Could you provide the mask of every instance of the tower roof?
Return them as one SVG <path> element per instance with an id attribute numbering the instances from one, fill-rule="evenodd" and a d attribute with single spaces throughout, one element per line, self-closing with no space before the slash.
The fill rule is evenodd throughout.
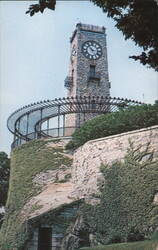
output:
<path id="1" fill-rule="evenodd" d="M 89 24 L 77 23 L 76 26 L 76 28 L 73 33 L 71 39 L 70 37 L 70 42 L 72 42 L 75 36 L 77 31 L 86 31 L 100 33 L 105 34 L 105 31 L 107 29 L 103 26 L 97 26 Z"/>
<path id="2" fill-rule="evenodd" d="M 77 29 L 80 30 L 91 31 L 92 32 L 105 33 L 105 27 L 101 26 L 103 27 L 99 26 L 97 26 L 89 24 L 86 24 L 78 23 L 76 26 Z"/>

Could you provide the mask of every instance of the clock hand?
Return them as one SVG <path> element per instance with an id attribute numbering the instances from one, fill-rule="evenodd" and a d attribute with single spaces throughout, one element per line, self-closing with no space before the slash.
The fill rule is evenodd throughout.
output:
<path id="1" fill-rule="evenodd" d="M 92 52 L 96 49 L 93 49 L 93 47 L 90 47 L 90 48 Z"/>

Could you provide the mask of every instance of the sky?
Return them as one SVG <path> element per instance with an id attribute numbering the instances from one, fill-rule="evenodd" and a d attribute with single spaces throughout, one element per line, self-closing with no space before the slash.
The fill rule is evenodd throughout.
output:
<path id="1" fill-rule="evenodd" d="M 13 137 L 7 128 L 7 119 L 12 112 L 21 107 L 28 104 L 47 99 L 53 99 L 66 96 L 66 90 L 64 87 L 64 80 L 68 73 L 68 69 L 70 57 L 70 44 L 69 39 L 77 23 L 81 22 L 83 23 L 97 25 L 106 27 L 108 56 L 109 78 L 111 85 L 111 96 L 127 98 L 137 100 L 148 103 L 153 103 L 158 97 L 158 76 L 156 72 L 129 58 L 130 55 L 139 54 L 141 50 L 130 40 L 125 41 L 121 32 L 116 29 L 114 21 L 106 16 L 99 7 L 88 1 L 61 1 L 57 2 L 56 11 L 45 10 L 44 14 L 39 13 L 32 17 L 25 14 L 30 4 L 35 3 L 32 1 L 15 1 L 1 1 L 0 4 L 0 100 L 0 151 L 4 151 L 9 154 Z"/>

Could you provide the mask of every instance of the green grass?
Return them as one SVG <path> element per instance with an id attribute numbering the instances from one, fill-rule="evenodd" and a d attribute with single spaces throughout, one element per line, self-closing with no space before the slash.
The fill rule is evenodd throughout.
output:
<path id="1" fill-rule="evenodd" d="M 54 170 L 58 168 L 61 164 L 67 166 L 67 167 L 71 166 L 72 160 L 67 157 L 62 155 L 63 149 L 62 147 L 48 147 L 47 145 L 50 141 L 37 140 L 21 145 L 23 146 L 19 147 L 12 152 L 11 161 L 11 167 L 10 184 L 7 205 L 7 213 L 5 217 L 4 222 L 1 229 L 0 236 L 0 244 L 3 250 L 21 249 L 28 237 L 26 230 L 26 226 L 23 222 L 23 218 L 20 216 L 22 209 L 27 202 L 34 196 L 41 192 L 41 188 L 34 185 L 32 181 L 36 175 L 42 172 L 49 170 Z M 35 207 L 29 209 L 34 209 Z M 24 219 L 27 220 L 27 218 Z"/>
<path id="2" fill-rule="evenodd" d="M 156 250 L 156 247 L 158 247 L 158 240 L 157 242 L 155 241 L 141 241 L 141 242 L 125 243 L 114 244 L 103 246 L 94 247 L 84 248 L 80 248 L 83 250 Z"/>

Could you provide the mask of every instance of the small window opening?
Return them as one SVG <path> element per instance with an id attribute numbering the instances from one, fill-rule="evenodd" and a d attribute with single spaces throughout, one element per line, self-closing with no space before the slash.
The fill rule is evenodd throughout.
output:
<path id="1" fill-rule="evenodd" d="M 38 242 L 38 250 L 52 250 L 52 228 L 41 227 L 40 229 L 39 227 Z"/>
<path id="2" fill-rule="evenodd" d="M 72 69 L 72 82 L 74 78 L 74 69 Z"/>
<path id="3" fill-rule="evenodd" d="M 90 72 L 90 77 L 95 77 L 95 70 L 96 66 L 94 65 L 90 65 L 90 70 L 89 74 Z"/>

